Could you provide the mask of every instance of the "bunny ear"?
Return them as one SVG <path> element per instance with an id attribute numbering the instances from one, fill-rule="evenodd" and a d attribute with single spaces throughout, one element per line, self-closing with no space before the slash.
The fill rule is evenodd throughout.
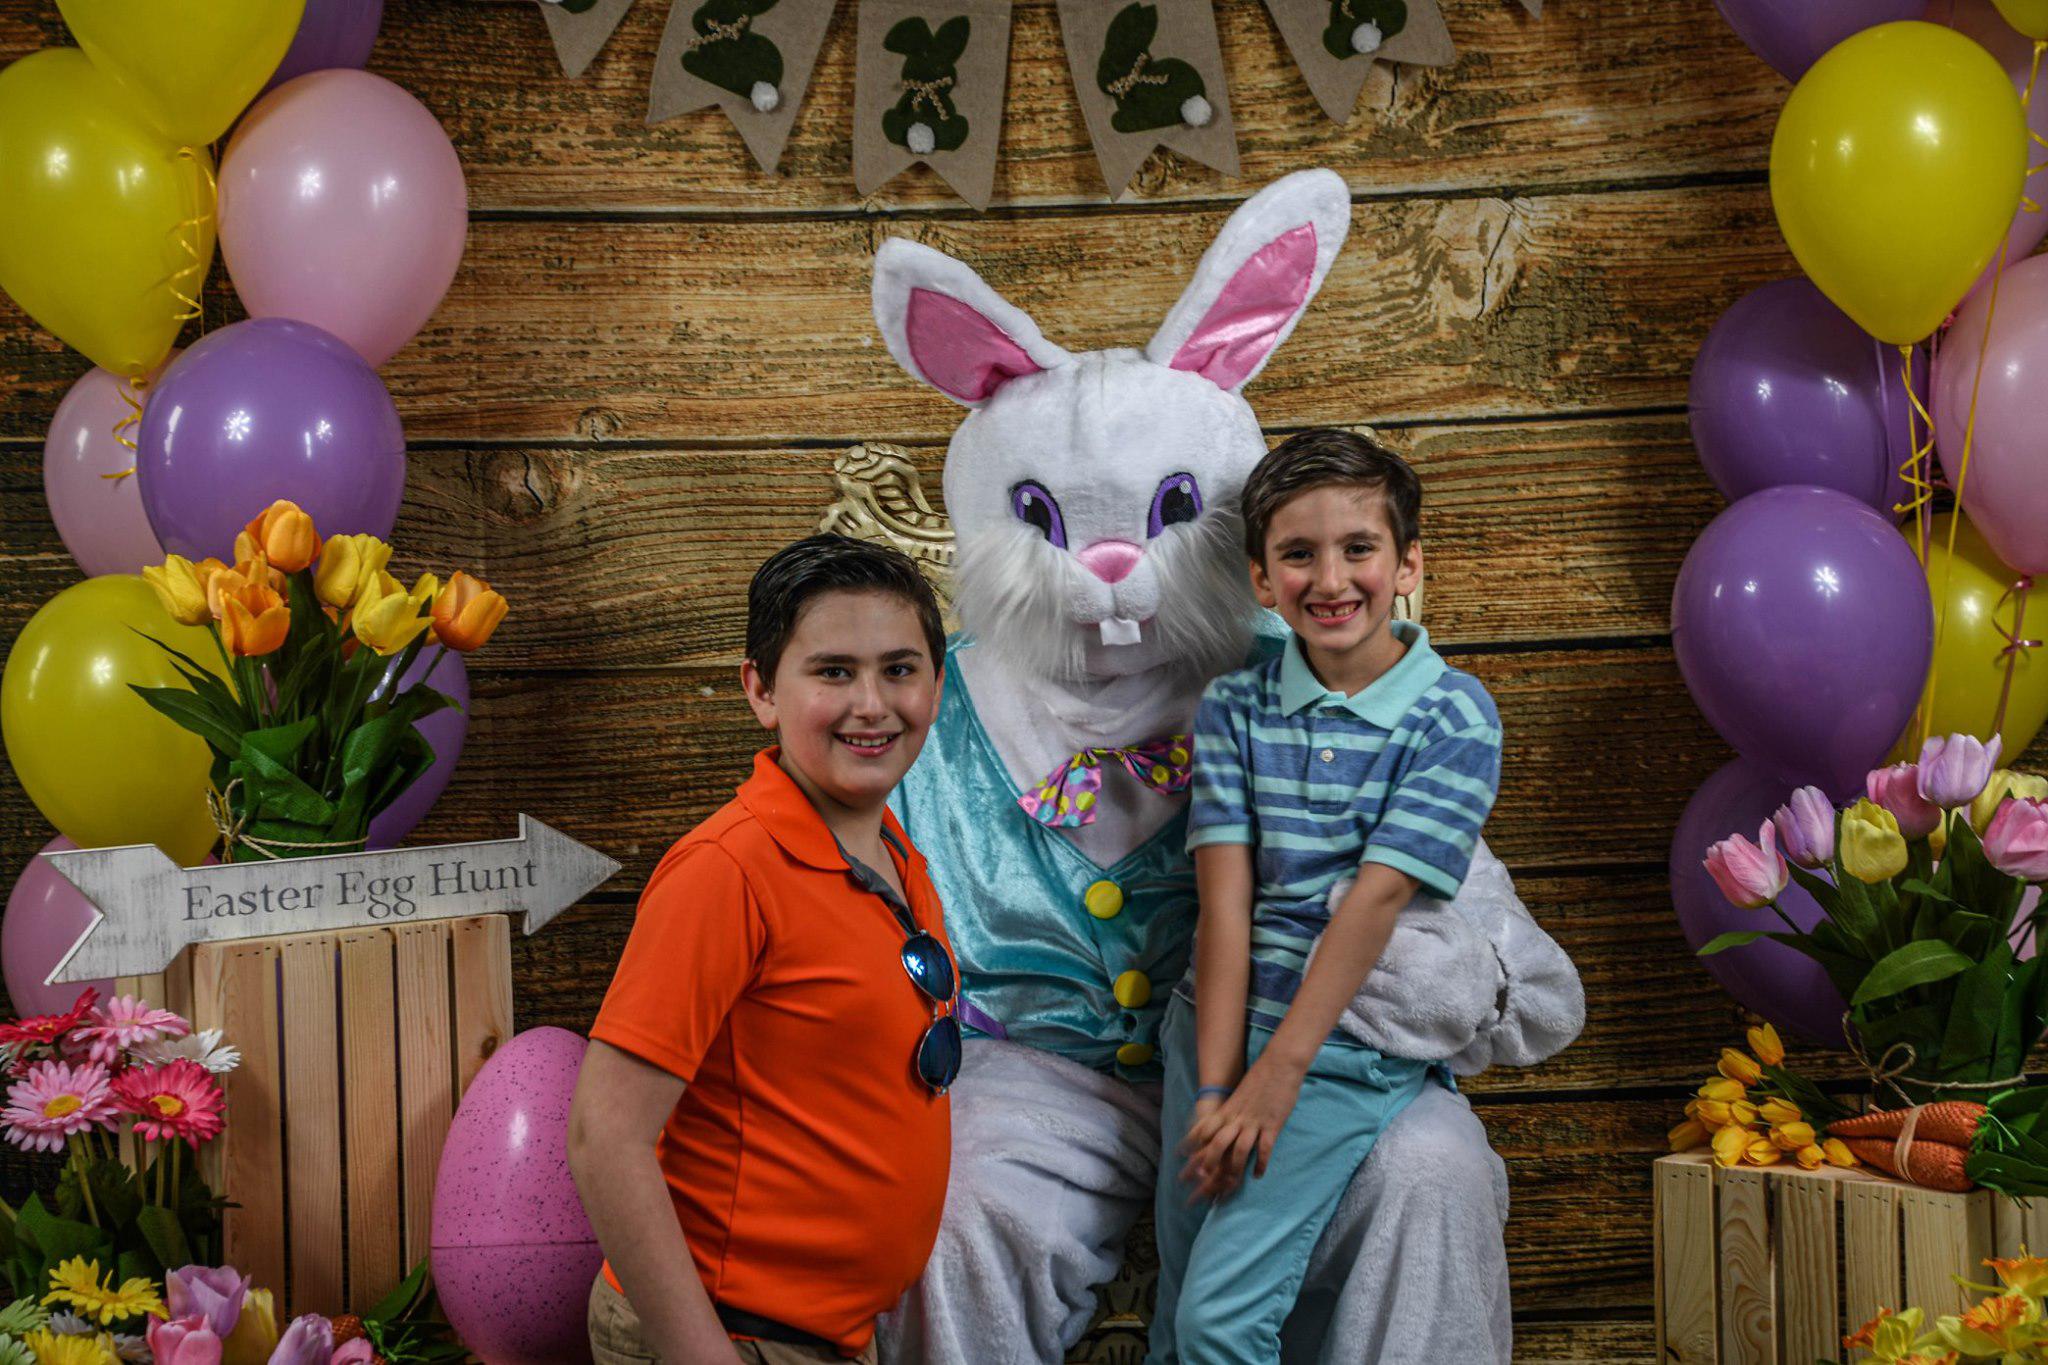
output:
<path id="1" fill-rule="evenodd" d="M 1159 364 L 1200 374 L 1226 390 L 1235 391 L 1255 376 L 1292 330 L 1325 277 L 1349 229 L 1349 192 L 1342 178 L 1328 169 L 1294 173 L 1265 188 L 1234 213 L 1199 263 L 1195 277 L 1146 348 L 1146 357 Z"/>
<path id="2" fill-rule="evenodd" d="M 892 355 L 904 369 L 962 405 L 977 408 L 1009 380 L 1068 362 L 1070 354 L 1046 340 L 1028 316 L 1002 298 L 966 265 L 940 252 L 903 238 L 886 240 L 876 255 L 873 300 L 876 322 Z"/>

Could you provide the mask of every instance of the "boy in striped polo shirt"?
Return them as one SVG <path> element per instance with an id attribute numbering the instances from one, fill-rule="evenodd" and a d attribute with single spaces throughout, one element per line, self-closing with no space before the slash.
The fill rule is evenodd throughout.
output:
<path id="1" fill-rule="evenodd" d="M 1440 1070 L 1420 1061 L 1388 1057 L 1335 1029 L 1389 940 L 1397 915 L 1419 891 L 1448 900 L 1458 891 L 1498 785 L 1501 733 L 1494 703 L 1478 680 L 1443 663 L 1418 625 L 1393 619 L 1395 598 L 1414 592 L 1422 577 L 1419 480 L 1405 461 L 1373 440 L 1324 429 L 1298 434 L 1272 451 L 1248 479 L 1241 498 L 1253 590 L 1293 631 L 1278 657 L 1214 680 L 1197 711 L 1189 838 L 1201 900 L 1194 972 L 1177 990 L 1164 1020 L 1163 1142 L 1178 1140 L 1185 1162 L 1162 1158 L 1155 1210 L 1162 1263 L 1148 1365 L 1261 1365 L 1279 1360 L 1279 1338 L 1316 1242 L 1343 1192 L 1380 1133 Z M 1331 904 L 1333 887 L 1353 878 L 1350 890 Z"/>

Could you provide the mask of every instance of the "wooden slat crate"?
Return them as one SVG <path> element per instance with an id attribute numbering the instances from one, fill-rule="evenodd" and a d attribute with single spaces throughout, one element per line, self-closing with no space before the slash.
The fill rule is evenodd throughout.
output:
<path id="1" fill-rule="evenodd" d="M 1704 1152 L 1661 1157 L 1654 1172 L 1657 1359 L 1679 1365 L 1810 1365 L 1818 1358 L 1843 1358 L 1842 1339 L 1883 1308 L 1923 1307 L 1931 1316 L 1958 1311 L 1974 1300 L 1953 1282 L 1956 1275 L 1986 1283 L 1985 1257 L 2048 1247 L 2048 1200 L 2017 1204 L 1984 1190 L 1961 1195 L 1926 1190 L 1858 1169 L 1718 1168 Z"/>
<path id="2" fill-rule="evenodd" d="M 205 1153 L 210 1183 L 237 1205 L 226 1214 L 226 1258 L 278 1294 L 280 1313 L 361 1311 L 382 1297 L 428 1249 L 435 1166 L 457 1102 L 477 1070 L 512 1030 L 509 923 L 502 915 L 193 946 L 162 976 L 119 978 L 116 989 L 161 1001 L 192 1019 L 195 1029 L 218 1027 L 242 1053 L 242 1066 L 225 1077 L 228 1129 Z"/>

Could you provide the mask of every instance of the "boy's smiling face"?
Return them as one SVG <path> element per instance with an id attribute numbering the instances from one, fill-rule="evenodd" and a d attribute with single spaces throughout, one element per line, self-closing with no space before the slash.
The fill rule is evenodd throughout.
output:
<path id="1" fill-rule="evenodd" d="M 877 810 L 913 763 L 936 716 L 941 682 L 918 613 L 903 598 L 881 591 L 830 590 L 813 597 L 802 608 L 770 680 L 748 661 L 741 674 L 750 705 L 763 726 L 776 730 L 786 768 L 822 810 L 826 801 L 849 812 Z"/>
<path id="2" fill-rule="evenodd" d="M 1399 658 L 1390 627 L 1395 598 L 1414 592 L 1422 576 L 1422 551 L 1418 540 L 1397 551 L 1384 496 L 1378 489 L 1333 483 L 1309 489 L 1277 508 L 1268 522 L 1263 558 L 1251 566 L 1252 585 L 1261 604 L 1277 611 L 1303 641 L 1308 661 L 1328 687 L 1355 692 Z"/>

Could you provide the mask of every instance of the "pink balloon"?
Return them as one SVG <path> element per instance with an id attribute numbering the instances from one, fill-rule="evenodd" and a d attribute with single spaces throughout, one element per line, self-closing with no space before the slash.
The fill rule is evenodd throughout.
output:
<path id="1" fill-rule="evenodd" d="M 392 81 L 355 69 L 332 69 L 302 75 L 262 97 L 245 115 L 220 165 L 218 209 L 220 243 L 233 284 L 251 317 L 283 317 L 313 324 L 341 338 L 374 367 L 383 363 L 417 333 L 445 294 L 462 256 L 467 227 L 466 188 L 459 160 L 443 129 L 427 109 Z"/>
<path id="2" fill-rule="evenodd" d="M 2048 574 L 2048 421 L 2043 421 L 2042 394 L 2048 391 L 2048 256 L 2031 258 L 2006 269 L 2000 284 L 1988 345 L 1984 338 L 1991 291 L 1979 291 L 1964 302 L 1955 324 L 1946 331 L 1934 365 L 1931 397 L 1940 461 L 1951 487 L 1958 487 L 1963 508 L 2002 561 L 2022 574 Z M 1975 386 L 1976 418 L 1965 472 L 1962 457 Z"/>
<path id="3" fill-rule="evenodd" d="M 81 892 L 40 857 L 33 859 L 14 885 L 0 923 L 0 971 L 18 1017 L 59 1013 L 70 1008 L 81 992 L 89 986 L 98 989 L 102 999 L 111 995 L 115 984 L 110 980 L 54 985 L 45 984 L 44 978 L 93 921 L 96 911 Z M 78 848 L 70 839 L 58 835 L 41 852 L 54 852 Z"/>
<path id="4" fill-rule="evenodd" d="M 76 381 L 58 407 L 45 437 L 44 484 L 47 504 L 62 540 L 86 576 L 139 573 L 143 567 L 161 563 L 166 556 L 141 505 L 135 450 L 121 443 L 115 432 L 124 420 L 135 416 L 124 432 L 133 442 L 140 430 L 139 411 L 124 394 L 125 381 L 102 368 L 94 368 Z M 163 371 L 161 366 L 149 376 L 151 382 Z"/>
<path id="5" fill-rule="evenodd" d="M 1928 0 L 1925 20 L 1951 27 L 1986 48 L 2006 70 L 2016 89 L 2025 95 L 2033 58 L 2033 42 L 2015 30 L 2000 14 L 1992 0 Z M 2048 211 L 2029 211 L 2023 204 L 2016 212 L 2004 246 L 2006 270 L 2027 257 L 2048 233 Z M 2048 69 L 2044 69 L 2037 91 L 2028 108 L 2028 123 L 2035 138 L 2048 138 Z M 2048 165 L 2028 176 L 2023 193 L 2038 204 L 2048 195 Z M 2029 166 L 2040 165 L 2048 155 L 2048 146 L 2036 140 L 2029 146 Z M 1971 289 L 1984 289 L 1997 263 L 1995 258 Z"/>

